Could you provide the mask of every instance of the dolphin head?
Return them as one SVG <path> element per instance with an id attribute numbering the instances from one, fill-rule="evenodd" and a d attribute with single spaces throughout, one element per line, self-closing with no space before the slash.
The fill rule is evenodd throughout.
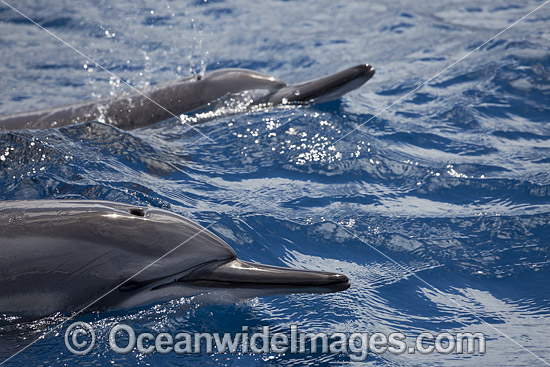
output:
<path id="1" fill-rule="evenodd" d="M 375 71 L 374 67 L 368 64 L 361 64 L 324 77 L 295 85 L 290 85 L 280 89 L 268 97 L 268 102 L 275 104 L 290 102 L 317 103 L 322 103 L 331 101 L 337 99 L 346 93 L 359 87 L 368 81 L 374 75 Z"/>
<path id="2" fill-rule="evenodd" d="M 215 302 L 222 300 L 233 302 L 252 297 L 268 295 L 294 293 L 325 293 L 346 290 L 350 285 L 349 279 L 344 274 L 295 269 L 249 262 L 238 259 L 234 251 L 227 243 L 205 228 L 183 217 L 163 210 L 134 207 L 125 210 L 134 215 L 139 214 L 138 220 L 145 222 L 152 221 L 163 226 L 169 224 L 170 229 L 164 227 L 163 232 L 183 234 L 178 240 L 171 243 L 181 242 L 175 246 L 170 254 L 159 259 L 152 265 L 159 269 L 152 271 L 144 271 L 118 287 L 116 295 L 122 299 L 116 302 L 116 307 L 133 307 L 176 298 L 193 296 L 204 301 Z"/>
<path id="3" fill-rule="evenodd" d="M 216 294 L 231 295 L 235 300 L 270 294 L 305 292 L 333 292 L 349 288 L 349 278 L 340 274 L 291 269 L 242 261 L 228 244 L 207 229 L 184 217 L 164 210 L 103 201 L 41 200 L 36 201 L 8 201 L 0 203 L 0 222 L 9 224 L 0 228 L 0 246 L 4 261 L 0 266 L 0 285 L 4 295 L 0 300 L 0 311 L 41 317 L 58 311 L 67 312 L 93 309 L 134 307 L 189 296 L 203 295 L 214 300 Z"/>

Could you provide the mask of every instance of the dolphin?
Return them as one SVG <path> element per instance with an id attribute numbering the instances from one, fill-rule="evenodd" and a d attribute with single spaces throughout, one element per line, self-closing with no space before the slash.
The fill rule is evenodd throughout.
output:
<path id="1" fill-rule="evenodd" d="M 116 97 L 108 97 L 93 101 L 87 101 L 63 106 L 8 115 L 0 117 L 0 130 L 43 129 L 68 125 L 84 121 L 101 120 L 124 130 L 146 127 L 176 116 L 208 106 L 223 97 L 254 90 L 254 104 L 262 104 L 275 105 L 283 103 L 322 103 L 337 99 L 344 94 L 363 85 L 374 75 L 375 69 L 367 64 L 361 64 L 325 77 L 294 85 L 290 85 L 271 76 L 244 69 L 221 69 L 182 79 L 154 85 L 142 91 L 137 91 Z"/>
<path id="2" fill-rule="evenodd" d="M 342 291 L 350 286 L 349 279 L 343 274 L 295 269 L 259 264 L 238 259 L 234 250 L 225 242 L 207 229 L 182 216 L 160 209 L 106 201 L 78 200 L 30 200 L 26 201 L 5 201 L 0 203 L 0 314 L 13 315 L 22 319 L 36 319 L 57 313 L 86 312 L 93 310 L 133 308 L 185 297 L 195 297 L 199 300 L 215 299 L 216 295 L 231 302 L 245 298 L 275 294 L 308 292 L 321 293 Z"/>

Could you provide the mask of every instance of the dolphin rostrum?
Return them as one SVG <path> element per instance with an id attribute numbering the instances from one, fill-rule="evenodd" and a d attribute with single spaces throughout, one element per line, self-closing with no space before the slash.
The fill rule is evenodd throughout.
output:
<path id="1" fill-rule="evenodd" d="M 182 79 L 154 85 L 143 91 L 137 91 L 116 97 L 109 97 L 93 101 L 87 101 L 58 107 L 0 116 L 0 130 L 41 129 L 63 126 L 90 120 L 101 120 L 125 130 L 145 127 L 184 113 L 203 108 L 223 97 L 248 91 L 255 91 L 253 104 L 263 104 L 274 105 L 284 103 L 320 103 L 334 100 L 346 93 L 361 86 L 373 76 L 375 71 L 373 67 L 367 64 L 361 64 L 328 76 L 295 85 L 290 85 L 267 75 L 244 69 L 221 69 Z"/>
<path id="2" fill-rule="evenodd" d="M 223 299 L 235 300 L 271 294 L 308 292 L 317 293 L 335 292 L 347 289 L 350 284 L 346 275 L 317 271 L 297 270 L 242 261 L 228 244 L 205 228 L 181 216 L 164 210 L 105 201 L 73 200 L 33 200 L 29 201 L 5 201 L 0 204 L 0 314 L 36 318 L 59 312 L 74 312 L 135 307 L 184 297 L 215 298 L 216 293 L 222 293 Z"/>

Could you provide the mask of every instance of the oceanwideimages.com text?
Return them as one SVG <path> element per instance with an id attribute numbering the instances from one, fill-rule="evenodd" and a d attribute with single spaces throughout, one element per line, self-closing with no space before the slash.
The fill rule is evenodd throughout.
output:
<path id="1" fill-rule="evenodd" d="M 401 332 L 382 333 L 352 332 L 317 333 L 301 332 L 296 324 L 292 324 L 287 332 L 271 332 L 271 326 L 264 326 L 253 331 L 247 326 L 243 326 L 239 332 L 231 333 L 199 333 L 179 332 L 175 333 L 159 332 L 145 332 L 137 333 L 131 326 L 124 324 L 117 324 L 110 328 L 106 340 L 98 341 L 94 329 L 90 324 L 83 322 L 75 322 L 68 327 L 64 335 L 67 348 L 72 354 L 83 355 L 90 353 L 97 342 L 105 342 L 114 353 L 123 354 L 134 352 L 147 355 L 155 353 L 164 354 L 172 353 L 183 354 L 219 353 L 282 354 L 315 353 L 347 354 L 352 361 L 365 361 L 369 353 L 380 354 L 384 353 L 401 354 L 429 354 L 433 353 L 448 354 L 486 354 L 486 339 L 484 333 L 459 332 L 454 334 L 447 332 L 436 334 L 426 332 L 419 334 L 413 338 Z"/>

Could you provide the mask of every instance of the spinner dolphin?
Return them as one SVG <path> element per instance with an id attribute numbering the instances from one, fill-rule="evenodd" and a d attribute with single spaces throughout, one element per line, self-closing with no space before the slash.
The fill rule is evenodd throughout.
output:
<path id="1" fill-rule="evenodd" d="M 255 91 L 254 105 L 262 103 L 273 105 L 284 103 L 319 103 L 334 100 L 346 93 L 361 86 L 373 76 L 375 71 L 373 67 L 367 64 L 361 64 L 322 78 L 294 85 L 290 85 L 273 77 L 249 70 L 241 69 L 221 69 L 182 79 L 159 84 L 142 91 L 138 91 L 116 97 L 109 97 L 93 101 L 87 101 L 64 106 L 19 113 L 0 117 L 0 130 L 43 129 L 68 125 L 80 122 L 101 119 L 122 129 L 127 130 L 148 126 L 173 117 L 205 107 L 223 97 L 248 91 Z"/>
<path id="2" fill-rule="evenodd" d="M 335 273 L 301 270 L 259 264 L 239 260 L 234 251 L 228 244 L 207 229 L 179 215 L 163 210 L 105 201 L 74 200 L 32 200 L 28 201 L 5 201 L 0 203 L 0 286 L 2 293 L 0 300 L 0 313 L 28 318 L 38 318 L 57 312 L 76 312 L 103 309 L 129 308 L 184 297 L 199 296 L 207 299 L 221 293 L 232 300 L 272 294 L 306 292 L 321 293 L 345 290 L 351 285 L 345 275 Z"/>

